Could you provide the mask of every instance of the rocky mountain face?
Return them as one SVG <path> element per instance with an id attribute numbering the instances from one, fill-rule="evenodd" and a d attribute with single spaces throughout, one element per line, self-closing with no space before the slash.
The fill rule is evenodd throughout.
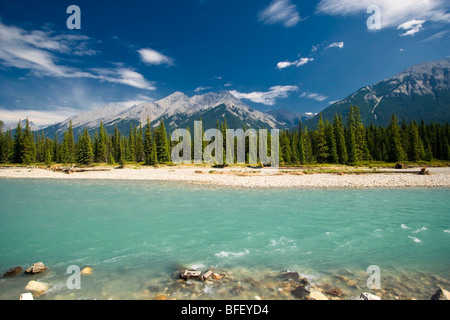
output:
<path id="1" fill-rule="evenodd" d="M 159 126 L 162 119 L 169 133 L 177 128 L 193 128 L 194 122 L 202 118 L 204 128 L 215 128 L 217 121 L 222 122 L 226 119 L 228 128 L 238 129 L 243 127 L 256 129 L 265 128 L 269 129 L 274 128 L 284 129 L 291 128 L 298 124 L 298 119 L 307 119 L 308 115 L 297 114 L 288 111 L 272 112 L 263 112 L 253 109 L 227 91 L 219 93 L 210 93 L 189 97 L 183 93 L 178 92 L 158 101 L 139 104 L 128 108 L 121 106 L 109 106 L 93 111 L 77 115 L 57 124 L 44 129 L 47 136 L 52 137 L 56 134 L 60 136 L 68 129 L 71 120 L 75 137 L 86 128 L 92 133 L 99 128 L 101 121 L 110 134 L 114 131 L 115 125 L 124 135 L 129 132 L 130 125 L 141 125 L 146 126 L 148 116 L 153 127 Z"/>
<path id="2" fill-rule="evenodd" d="M 413 120 L 419 121 L 423 119 L 427 122 L 436 122 L 440 123 L 450 121 L 450 59 L 423 63 L 410 67 L 397 75 L 371 86 L 364 87 L 348 97 L 330 106 L 322 112 L 324 118 L 332 121 L 335 113 L 341 113 L 345 119 L 351 105 L 355 105 L 359 107 L 364 125 L 372 124 L 385 126 L 389 124 L 392 114 L 396 114 L 397 118 L 409 122 Z M 308 121 L 309 128 L 318 124 L 318 116 Z"/>

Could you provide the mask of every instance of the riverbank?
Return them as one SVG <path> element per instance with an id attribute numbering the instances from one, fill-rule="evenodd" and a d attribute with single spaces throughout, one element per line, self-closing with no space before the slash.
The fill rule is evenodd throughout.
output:
<path id="1" fill-rule="evenodd" d="M 346 167 L 305 169 L 281 169 L 277 170 L 243 167 L 232 167 L 220 169 L 203 166 L 196 167 L 184 166 L 168 166 L 166 167 L 129 167 L 122 169 L 107 167 L 97 167 L 80 172 L 74 172 L 70 174 L 52 169 L 46 169 L 34 167 L 10 167 L 0 168 L 0 179 L 8 178 L 13 179 L 21 178 L 44 179 L 66 179 L 125 180 L 171 181 L 189 183 L 230 187 L 261 188 L 391 188 L 414 187 L 450 187 L 450 168 L 428 168 L 429 174 L 425 175 L 418 174 L 422 168 L 412 168 L 400 170 L 391 169 L 353 168 Z"/>

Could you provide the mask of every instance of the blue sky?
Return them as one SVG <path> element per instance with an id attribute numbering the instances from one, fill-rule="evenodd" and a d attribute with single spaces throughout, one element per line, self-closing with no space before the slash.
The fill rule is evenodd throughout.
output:
<path id="1" fill-rule="evenodd" d="M 86 1 L 82 0 L 60 1 L 37 1 L 1 0 L 0 5 L 0 120 L 14 122 L 27 116 L 38 125 L 55 123 L 75 114 L 114 103 L 129 105 L 142 101 L 158 100 L 176 91 L 191 95 L 228 90 L 253 107 L 263 111 L 283 108 L 297 112 L 319 112 L 335 101 L 342 99 L 360 88 L 391 76 L 414 64 L 426 61 L 444 59 L 450 55 L 450 3 L 446 0 L 330 0 L 310 1 L 288 0 L 234 0 Z M 78 5 L 81 10 L 81 30 L 68 30 L 66 22 L 70 15 L 66 13 L 68 5 Z M 368 29 L 367 20 L 373 15 L 366 10 L 371 4 L 380 7 L 381 30 Z"/>

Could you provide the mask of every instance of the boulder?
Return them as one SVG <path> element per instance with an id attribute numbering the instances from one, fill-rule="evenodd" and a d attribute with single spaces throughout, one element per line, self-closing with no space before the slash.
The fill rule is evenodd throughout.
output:
<path id="1" fill-rule="evenodd" d="M 180 274 L 180 278 L 186 280 L 193 278 L 199 279 L 201 275 L 201 271 L 200 271 L 185 269 Z"/>
<path id="2" fill-rule="evenodd" d="M 441 288 L 439 288 L 436 292 L 431 298 L 431 300 L 450 300 L 450 292 L 447 291 Z"/>
<path id="3" fill-rule="evenodd" d="M 33 293 L 22 293 L 24 294 L 20 294 L 19 300 L 34 300 L 34 298 L 32 294 Z"/>
<path id="4" fill-rule="evenodd" d="M 306 299 L 310 293 L 309 289 L 308 291 L 304 286 L 298 286 L 297 288 L 291 291 L 291 294 L 298 298 L 302 299 Z"/>
<path id="5" fill-rule="evenodd" d="M 30 274 L 34 274 L 42 272 L 46 270 L 47 269 L 43 263 L 42 262 L 38 262 L 38 263 L 33 264 L 33 266 L 32 266 L 27 269 L 26 269 L 25 273 Z"/>
<path id="6" fill-rule="evenodd" d="M 2 277 L 6 278 L 7 277 L 11 277 L 15 276 L 19 274 L 23 271 L 22 267 L 18 266 L 16 266 L 11 268 L 4 273 Z"/>
<path id="7" fill-rule="evenodd" d="M 373 294 L 369 293 L 362 293 L 360 297 L 360 300 L 381 300 L 381 298 Z"/>
<path id="8" fill-rule="evenodd" d="M 326 291 L 326 293 L 334 296 L 340 297 L 344 295 L 344 293 L 341 289 L 336 287 L 334 287 L 330 288 L 330 289 Z"/>
<path id="9" fill-rule="evenodd" d="M 31 281 L 26 285 L 25 290 L 30 292 L 34 294 L 35 296 L 39 296 L 45 293 L 49 288 L 48 284 L 47 284 L 43 282 Z"/>

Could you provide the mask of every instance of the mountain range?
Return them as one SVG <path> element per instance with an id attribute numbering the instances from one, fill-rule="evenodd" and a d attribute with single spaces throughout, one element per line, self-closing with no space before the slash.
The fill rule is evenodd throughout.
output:
<path id="1" fill-rule="evenodd" d="M 226 119 L 228 128 L 238 129 L 244 127 L 258 129 L 265 128 L 269 129 L 273 128 L 288 129 L 298 124 L 300 120 L 304 121 L 312 117 L 313 113 L 301 114 L 283 110 L 264 112 L 253 109 L 227 91 L 217 93 L 209 93 L 189 97 L 181 92 L 176 92 L 161 100 L 139 104 L 128 108 L 121 106 L 108 106 L 92 111 L 77 115 L 55 125 L 47 127 L 44 131 L 48 137 L 53 137 L 56 133 L 59 137 L 67 130 L 71 120 L 75 138 L 86 127 L 91 134 L 99 128 L 101 121 L 109 133 L 113 132 L 115 127 L 125 134 L 129 133 L 130 125 L 145 125 L 150 117 L 152 127 L 158 127 L 163 120 L 167 130 L 170 132 L 177 128 L 193 128 L 194 122 L 201 119 L 203 123 L 203 128 L 216 128 L 217 121 L 222 122 Z"/>
<path id="2" fill-rule="evenodd" d="M 109 133 L 113 132 L 116 126 L 123 134 L 128 134 L 131 125 L 145 125 L 149 116 L 152 127 L 158 127 L 163 120 L 168 132 L 172 132 L 175 128 L 193 128 L 194 121 L 202 119 L 204 128 L 215 128 L 217 121 L 222 122 L 226 119 L 228 128 L 238 129 L 243 127 L 258 129 L 265 128 L 292 129 L 297 127 L 300 120 L 309 128 L 316 128 L 319 118 L 318 114 L 308 113 L 301 114 L 282 109 L 263 112 L 252 108 L 227 91 L 217 93 L 209 93 L 189 97 L 181 92 L 176 92 L 158 101 L 142 103 L 127 108 L 122 105 L 109 105 L 99 109 L 74 116 L 60 123 L 42 129 L 48 137 L 52 137 L 56 134 L 60 137 L 68 128 L 71 120 L 75 137 L 79 135 L 86 127 L 91 134 L 95 133 L 102 122 Z M 444 123 L 450 121 L 450 58 L 442 60 L 422 63 L 411 67 L 396 75 L 371 86 L 365 86 L 344 99 L 331 105 L 322 112 L 323 118 L 332 121 L 336 113 L 341 114 L 345 122 L 350 106 L 359 106 L 362 120 L 365 126 L 372 124 L 385 126 L 389 124 L 392 114 L 396 114 L 397 118 L 409 122 L 413 120 L 419 121 Z"/>
<path id="3" fill-rule="evenodd" d="M 322 111 L 323 118 L 332 121 L 336 113 L 341 114 L 345 120 L 351 106 L 358 106 L 360 110 L 363 124 L 367 126 L 371 124 L 384 126 L 388 126 L 393 113 L 401 120 L 405 119 L 408 123 L 414 120 L 419 121 L 443 123 L 450 121 L 450 58 L 442 60 L 422 63 L 411 67 L 388 79 L 381 81 L 374 85 L 364 87 L 344 99 L 333 104 L 326 109 Z M 317 125 L 319 117 L 317 116 L 306 122 L 309 127 L 313 128 Z"/>

